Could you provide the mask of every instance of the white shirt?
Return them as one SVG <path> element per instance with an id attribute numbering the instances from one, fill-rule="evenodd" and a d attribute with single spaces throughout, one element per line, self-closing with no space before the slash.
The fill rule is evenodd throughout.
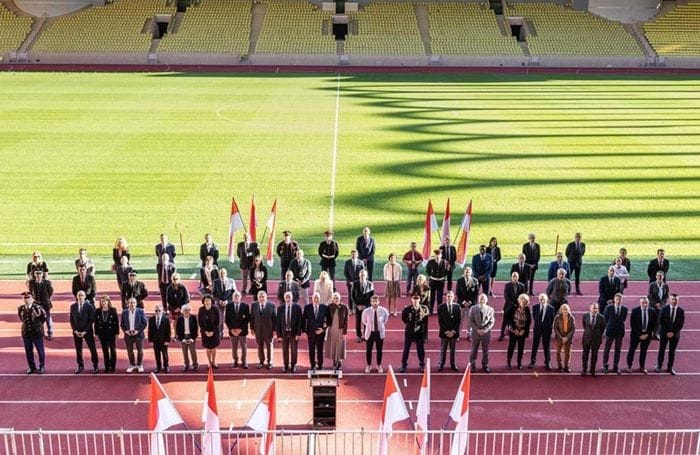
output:
<path id="1" fill-rule="evenodd" d="M 129 318 L 128 316 L 129 322 L 129 329 L 130 331 L 134 331 L 135 329 L 135 310 L 133 311 L 129 310 Z"/>
<path id="2" fill-rule="evenodd" d="M 190 333 L 190 327 L 189 322 L 190 318 L 188 317 L 183 317 L 184 319 L 184 333 L 185 335 L 189 335 Z"/>
<path id="3" fill-rule="evenodd" d="M 401 265 L 397 263 L 393 264 L 393 269 L 391 263 L 387 263 L 384 267 L 383 272 L 383 276 L 385 281 L 400 281 L 402 276 L 402 269 Z"/>

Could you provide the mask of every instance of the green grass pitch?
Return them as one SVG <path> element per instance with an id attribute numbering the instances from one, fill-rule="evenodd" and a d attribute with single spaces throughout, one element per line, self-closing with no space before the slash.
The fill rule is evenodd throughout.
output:
<path id="1" fill-rule="evenodd" d="M 340 75 L 334 227 L 345 257 L 364 224 L 372 227 L 382 259 L 391 251 L 403 252 L 410 240 L 421 242 L 427 200 L 431 197 L 440 220 L 447 197 L 452 198 L 453 234 L 470 198 L 475 202 L 471 249 L 495 235 L 509 264 L 530 231 L 538 233 L 546 261 L 554 252 L 554 239 L 559 233 L 563 247 L 577 230 L 583 232 L 590 262 L 611 260 L 620 246 L 628 247 L 639 279 L 642 261 L 648 261 L 659 247 L 665 248 L 677 272 L 673 278 L 697 279 L 700 238 L 700 80 L 694 77 L 634 76 L 407 74 Z M 279 229 L 291 229 L 313 257 L 322 232 L 328 227 L 338 77 L 333 74 L 176 74 L 0 73 L 0 201 L 0 276 L 19 277 L 33 249 L 40 249 L 56 269 L 70 270 L 69 260 L 83 244 L 106 265 L 114 238 L 124 235 L 145 269 L 152 269 L 153 245 L 162 230 L 176 240 L 182 231 L 187 254 L 193 254 L 204 233 L 210 231 L 225 251 L 231 196 L 236 197 L 247 223 L 250 198 L 255 193 L 261 234 L 274 197 L 279 199 Z M 590 278 L 603 275 L 603 265 L 589 269 Z"/>

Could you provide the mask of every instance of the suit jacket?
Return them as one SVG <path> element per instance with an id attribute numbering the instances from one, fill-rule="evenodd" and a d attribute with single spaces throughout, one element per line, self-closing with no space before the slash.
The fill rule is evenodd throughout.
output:
<path id="1" fill-rule="evenodd" d="M 176 249 L 174 245 L 170 243 L 166 244 L 164 248 L 161 243 L 155 244 L 155 253 L 157 257 L 157 263 L 161 265 L 161 259 L 163 254 L 166 253 L 169 255 L 170 262 L 174 264 L 175 260 L 176 253 Z"/>
<path id="2" fill-rule="evenodd" d="M 346 281 L 351 283 L 355 282 L 359 280 L 359 273 L 365 268 L 363 262 L 358 259 L 356 264 L 353 263 L 352 259 L 348 259 L 345 263 L 344 268 L 344 276 Z"/>
<path id="3" fill-rule="evenodd" d="M 188 291 L 185 285 L 179 284 L 178 286 L 170 285 L 167 290 L 166 295 L 166 300 L 168 307 L 168 309 L 173 310 L 181 308 L 184 305 L 190 303 L 190 296 Z"/>
<path id="4" fill-rule="evenodd" d="M 214 282 L 213 295 L 217 301 L 222 302 L 230 302 L 233 294 L 236 290 L 236 286 L 235 281 L 231 278 L 227 277 L 225 281 L 219 278 Z"/>
<path id="5" fill-rule="evenodd" d="M 565 251 L 565 255 L 571 267 L 581 267 L 582 263 L 582 258 L 585 254 L 586 246 L 584 242 L 579 242 L 578 248 L 575 241 L 571 241 L 573 242 L 568 243 Z"/>
<path id="6" fill-rule="evenodd" d="M 672 320 L 671 315 L 671 305 L 669 304 L 663 307 L 659 319 L 659 330 L 662 336 L 669 332 L 673 332 L 675 337 L 679 337 L 684 325 L 684 309 L 679 306 L 676 307 L 676 314 L 675 321 Z"/>
<path id="7" fill-rule="evenodd" d="M 495 324 L 495 317 L 493 308 L 486 304 L 484 307 L 484 315 L 482 318 L 481 305 L 475 305 L 470 308 L 468 316 L 469 318 L 469 325 L 472 330 L 472 334 L 476 336 L 476 331 L 480 329 L 489 332 Z"/>
<path id="8" fill-rule="evenodd" d="M 101 338 L 107 338 L 116 337 L 119 333 L 119 327 L 120 321 L 115 308 L 110 308 L 105 318 L 104 312 L 100 309 L 95 310 L 94 334 Z"/>
<path id="9" fill-rule="evenodd" d="M 318 249 L 318 254 L 320 258 L 320 263 L 321 267 L 334 266 L 337 258 L 339 254 L 339 248 L 338 244 L 334 239 L 329 242 L 325 240 L 320 243 Z"/>
<path id="10" fill-rule="evenodd" d="M 144 335 L 144 331 L 147 327 L 147 320 L 144 311 L 140 308 L 135 308 L 135 319 L 134 328 L 137 332 L 136 338 L 143 339 Z M 121 328 L 126 337 L 126 333 L 129 329 L 129 308 L 122 310 L 121 321 Z"/>
<path id="11" fill-rule="evenodd" d="M 291 240 L 289 244 L 288 244 L 283 241 L 278 243 L 276 251 L 280 259 L 281 264 L 288 266 L 291 262 L 296 256 L 296 253 L 299 248 L 298 242 Z"/>
<path id="12" fill-rule="evenodd" d="M 127 282 L 122 285 L 122 290 L 121 294 L 123 302 L 127 303 L 129 299 L 133 297 L 137 300 L 137 305 L 142 308 L 144 299 L 148 297 L 148 292 L 146 288 L 144 283 L 139 281 L 135 281 L 133 285 L 131 283 Z"/>
<path id="13" fill-rule="evenodd" d="M 371 281 L 365 281 L 364 287 L 359 280 L 353 283 L 352 290 L 352 300 L 357 307 L 362 306 L 369 307 L 371 302 L 371 298 L 375 293 L 374 286 Z M 363 309 L 360 309 L 361 312 Z"/>
<path id="14" fill-rule="evenodd" d="M 318 305 L 318 310 L 316 316 L 314 313 L 314 306 L 312 302 L 304 306 L 302 316 L 303 320 L 302 327 L 302 331 L 310 337 L 315 335 L 315 331 L 320 328 L 323 329 L 325 335 L 326 322 L 328 315 L 328 306 L 322 303 Z"/>
<path id="15" fill-rule="evenodd" d="M 517 262 L 511 266 L 510 273 L 511 274 L 514 272 L 518 272 L 519 276 L 518 281 L 526 285 L 529 281 L 531 273 L 531 267 L 528 263 L 524 263 L 521 270 L 520 264 Z"/>
<path id="16" fill-rule="evenodd" d="M 612 280 L 606 275 L 600 279 L 599 284 L 599 297 L 598 301 L 599 305 L 605 306 L 609 302 L 613 300 L 616 293 L 621 292 L 622 288 L 619 278 L 614 276 Z"/>
<path id="17" fill-rule="evenodd" d="M 605 317 L 599 313 L 596 313 L 595 319 L 591 321 L 591 312 L 585 312 L 582 317 L 583 330 L 582 341 L 584 345 L 588 343 L 599 346 L 602 341 L 602 337 L 606 326 Z"/>
<path id="18" fill-rule="evenodd" d="M 522 248 L 522 253 L 525 254 L 526 258 L 525 262 L 533 267 L 530 267 L 535 270 L 537 269 L 540 258 L 540 245 L 535 242 L 531 247 L 530 242 L 526 242 Z"/>
<path id="19" fill-rule="evenodd" d="M 262 271 L 263 275 L 262 279 L 260 279 L 260 284 L 258 290 L 267 290 L 267 285 L 268 271 L 265 265 L 261 263 L 258 270 Z M 253 265 L 248 271 L 250 281 L 255 284 L 256 276 L 256 269 Z M 256 284 L 256 289 L 259 286 Z M 253 285 L 251 284 L 251 290 Z"/>
<path id="20" fill-rule="evenodd" d="M 519 281 L 514 284 L 511 280 L 504 285 L 504 309 L 511 306 L 517 306 L 518 302 L 518 297 L 522 294 L 526 292 L 526 288 L 524 284 Z"/>
<path id="21" fill-rule="evenodd" d="M 73 303 L 70 308 L 70 323 L 72 331 L 86 332 L 86 335 L 90 335 L 94 333 L 93 325 L 95 321 L 95 308 L 88 300 L 82 304 L 82 311 L 78 312 L 79 306 L 78 302 Z"/>
<path id="22" fill-rule="evenodd" d="M 449 265 L 451 270 L 452 268 L 453 270 L 456 259 L 457 254 L 456 249 L 453 245 L 450 245 L 449 248 L 446 248 L 445 245 L 441 245 L 438 249 L 442 251 L 442 257 Z"/>
<path id="23" fill-rule="evenodd" d="M 293 302 L 299 302 L 299 290 L 300 288 L 298 283 L 294 281 L 290 282 L 285 281 L 280 281 L 278 285 L 277 298 L 279 302 L 284 302 L 284 294 L 287 292 L 292 292 L 293 298 L 292 297 Z"/>
<path id="24" fill-rule="evenodd" d="M 661 270 L 664 274 L 664 281 L 666 281 L 670 265 L 670 263 L 665 257 L 660 265 L 657 258 L 650 260 L 647 269 L 647 274 L 649 278 L 649 282 L 652 282 L 656 280 L 656 273 Z"/>
<path id="25" fill-rule="evenodd" d="M 341 304 L 337 305 L 332 303 L 328 305 L 328 308 L 326 322 L 327 329 L 332 326 L 334 318 L 338 318 L 338 327 L 344 336 L 347 334 L 349 310 L 347 306 Z"/>
<path id="26" fill-rule="evenodd" d="M 122 252 L 122 251 L 116 248 L 113 248 L 112 253 L 113 262 L 115 269 L 121 266 L 121 258 L 122 256 L 126 256 L 129 261 L 131 256 L 129 251 Z"/>
<path id="27" fill-rule="evenodd" d="M 257 242 L 248 242 L 248 247 L 246 248 L 245 242 L 239 242 L 237 245 L 237 252 L 236 254 L 240 261 L 240 269 L 249 269 L 253 266 L 254 260 L 256 256 L 260 255 L 260 251 Z"/>
<path id="28" fill-rule="evenodd" d="M 374 322 L 374 310 L 371 306 L 362 311 L 361 320 L 363 329 L 362 333 L 365 340 L 369 339 L 371 335 Z M 376 308 L 377 314 L 377 321 L 378 325 L 377 329 L 380 339 L 384 340 L 386 332 L 386 327 L 389 317 L 389 313 L 386 308 L 379 306 Z"/>
<path id="29" fill-rule="evenodd" d="M 549 304 L 546 307 L 544 318 L 542 312 L 542 305 L 539 303 L 533 306 L 532 311 L 532 316 L 534 324 L 533 329 L 535 333 L 540 333 L 546 336 L 552 332 L 555 315 L 555 311 L 553 306 Z"/>
<path id="30" fill-rule="evenodd" d="M 456 287 L 456 301 L 461 307 L 466 308 L 475 305 L 477 302 L 479 287 L 478 281 L 473 276 L 469 281 L 463 276 L 457 280 Z"/>
<path id="31" fill-rule="evenodd" d="M 29 290 L 36 303 L 45 308 L 51 308 L 51 301 L 54 291 L 52 284 L 49 280 L 43 280 L 39 282 L 34 279 L 30 279 L 28 286 Z"/>
<path id="32" fill-rule="evenodd" d="M 428 262 L 426 266 L 426 273 L 430 281 L 443 281 L 446 279 L 449 265 L 442 257 L 439 261 L 435 258 L 431 258 Z"/>
<path id="33" fill-rule="evenodd" d="M 478 279 L 476 280 L 483 281 L 490 278 L 490 275 L 493 268 L 493 257 L 489 254 L 484 254 L 483 259 L 480 254 L 477 254 L 472 257 L 472 268 L 473 276 Z"/>
<path id="34" fill-rule="evenodd" d="M 96 287 L 95 278 L 90 275 L 86 275 L 82 283 L 79 275 L 73 276 L 72 285 L 72 292 L 74 297 L 76 297 L 78 292 L 81 290 L 85 292 L 87 301 L 94 302 L 96 291 Z"/>
<path id="35" fill-rule="evenodd" d="M 439 327 L 439 338 L 448 338 L 445 333 L 448 331 L 454 331 L 455 333 L 451 339 L 457 339 L 459 336 L 459 330 L 461 319 L 461 308 L 459 304 L 454 301 L 451 305 L 451 310 L 447 303 L 439 305 L 437 311 Z"/>
<path id="36" fill-rule="evenodd" d="M 261 307 L 259 301 L 254 301 L 251 306 L 250 316 L 250 328 L 255 334 L 256 339 L 263 341 L 271 341 L 273 337 L 273 332 L 276 326 L 276 311 L 275 306 L 272 302 L 268 301 Z"/>
<path id="37" fill-rule="evenodd" d="M 121 287 L 124 283 L 128 282 L 128 277 L 130 273 L 134 271 L 133 267 L 130 264 L 123 268 L 120 264 L 119 266 L 115 268 L 115 272 L 117 281 Z"/>
<path id="38" fill-rule="evenodd" d="M 374 238 L 370 236 L 366 242 L 363 236 L 359 236 L 356 240 L 356 249 L 358 253 L 358 258 L 362 260 L 366 260 L 373 261 L 375 252 L 375 243 Z"/>
<path id="39" fill-rule="evenodd" d="M 213 294 L 214 290 L 214 286 L 215 282 L 219 279 L 219 273 L 218 269 L 215 265 L 208 273 L 205 267 L 200 267 L 199 271 L 200 273 L 200 285 L 205 291 Z"/>
<path id="40" fill-rule="evenodd" d="M 557 278 L 553 278 L 555 279 L 550 280 L 547 287 L 546 292 L 549 298 L 552 305 L 557 305 L 557 307 L 564 303 L 568 301 L 567 297 L 570 293 L 571 287 L 570 281 L 566 278 L 560 280 Z"/>
<path id="41" fill-rule="evenodd" d="M 567 337 L 569 342 L 573 341 L 573 336 L 575 332 L 575 318 L 570 314 L 567 316 L 569 321 L 568 326 L 568 330 L 565 332 L 563 329 L 563 316 L 561 313 L 556 315 L 553 324 L 553 330 L 555 335 L 555 339 L 560 340 L 564 337 Z"/>
<path id="42" fill-rule="evenodd" d="M 557 261 L 553 261 L 549 263 L 548 274 L 548 281 L 550 281 L 557 276 L 557 272 L 559 268 L 563 268 L 566 272 L 565 277 L 569 279 L 570 273 L 570 267 L 568 262 L 564 261 L 560 263 Z"/>
<path id="43" fill-rule="evenodd" d="M 277 337 L 280 338 L 285 335 L 294 336 L 300 336 L 302 332 L 303 324 L 301 307 L 296 303 L 292 303 L 291 305 L 289 322 L 286 318 L 287 306 L 288 305 L 284 304 L 279 305 L 277 309 L 276 325 L 275 332 L 277 333 Z"/>
<path id="44" fill-rule="evenodd" d="M 214 265 L 218 265 L 218 259 L 220 254 L 218 246 L 214 243 L 208 246 L 205 242 L 200 247 L 199 257 L 200 257 L 202 265 L 205 263 L 207 256 L 212 256 L 214 261 Z"/>
<path id="45" fill-rule="evenodd" d="M 625 331 L 625 323 L 628 311 L 627 307 L 621 304 L 619 307 L 619 312 L 617 312 L 614 303 L 606 306 L 604 315 L 606 320 L 605 334 L 607 337 L 618 338 L 624 337 Z"/>
<path id="46" fill-rule="evenodd" d="M 225 321 L 226 325 L 229 330 L 236 329 L 241 329 L 241 332 L 239 336 L 248 336 L 251 314 L 250 316 L 250 309 L 247 303 L 240 302 L 238 312 L 235 311 L 235 303 L 231 302 L 227 304 L 225 312 Z"/>
<path id="47" fill-rule="evenodd" d="M 156 278 L 159 284 L 163 284 L 163 275 L 165 275 L 165 279 L 169 285 L 172 281 L 172 276 L 177 270 L 174 263 L 170 262 L 164 265 L 160 263 L 157 264 L 156 269 L 157 276 Z M 165 268 L 165 271 L 162 270 Z"/>
<path id="48" fill-rule="evenodd" d="M 654 335 L 658 324 L 657 311 L 652 307 L 650 305 L 647 309 L 647 321 L 646 330 L 644 330 L 642 318 L 642 308 L 638 306 L 631 311 L 630 318 L 630 337 L 637 339 L 642 335 L 646 334 L 650 337 Z"/>
<path id="49" fill-rule="evenodd" d="M 514 333 L 517 328 L 515 320 L 515 316 L 518 305 L 509 307 L 507 311 L 504 312 L 504 318 L 506 325 L 509 329 L 509 333 Z M 520 337 L 528 337 L 534 316 L 533 316 L 529 307 L 525 307 L 525 316 L 526 322 L 524 328 L 523 326 L 524 332 Z"/>
<path id="50" fill-rule="evenodd" d="M 161 315 L 160 325 L 156 325 L 157 317 L 155 316 L 150 317 L 148 323 L 148 341 L 154 344 L 162 345 L 166 342 L 169 342 L 171 337 L 171 329 L 169 320 L 166 315 Z"/>
<path id="51" fill-rule="evenodd" d="M 198 322 L 196 316 L 192 313 L 189 318 L 189 326 L 190 332 L 188 337 L 185 336 L 184 327 L 184 320 L 185 318 L 183 314 L 176 320 L 175 329 L 177 340 L 182 341 L 188 339 L 194 340 L 198 338 Z"/>
<path id="52" fill-rule="evenodd" d="M 669 296 L 669 286 L 664 282 L 660 287 L 656 281 L 650 283 L 647 296 L 651 305 L 659 308 L 666 304 Z M 659 293 L 660 289 L 663 296 L 659 297 Z"/>
<path id="53" fill-rule="evenodd" d="M 289 265 L 289 270 L 293 271 L 294 280 L 297 281 L 302 288 L 307 289 L 310 285 L 310 281 L 312 270 L 311 262 L 305 258 L 300 261 L 296 258 L 291 261 Z"/>

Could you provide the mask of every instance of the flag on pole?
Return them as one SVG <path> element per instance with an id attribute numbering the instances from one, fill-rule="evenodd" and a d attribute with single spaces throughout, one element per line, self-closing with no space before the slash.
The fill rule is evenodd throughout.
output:
<path id="1" fill-rule="evenodd" d="M 202 434 L 201 449 L 201 454 L 206 455 L 222 455 L 222 448 L 220 428 L 215 391 L 213 374 L 213 370 L 210 366 L 209 370 L 203 407 L 202 420 L 204 433 Z"/>
<path id="2" fill-rule="evenodd" d="M 271 455 L 275 454 L 275 439 L 274 432 L 276 429 L 276 402 L 275 381 L 273 380 L 254 409 L 246 425 L 245 426 L 263 434 L 259 449 L 260 455 Z"/>
<path id="3" fill-rule="evenodd" d="M 162 432 L 175 425 L 184 423 L 180 415 L 167 395 L 155 375 L 151 372 L 150 401 L 148 419 L 148 428 L 151 433 L 150 438 L 150 455 L 167 455 L 164 439 Z"/>
<path id="4" fill-rule="evenodd" d="M 416 433 L 417 449 L 415 453 L 418 455 L 424 455 L 426 452 L 426 447 L 428 440 L 428 436 L 430 408 L 430 391 L 431 387 L 430 376 L 430 358 L 428 358 L 419 393 L 419 396 L 416 409 Z"/>
<path id="5" fill-rule="evenodd" d="M 438 232 L 438 227 L 436 217 L 434 213 L 432 203 L 430 199 L 429 202 L 425 220 L 424 244 L 422 253 L 423 259 L 423 266 L 426 265 L 432 253 L 432 237 L 433 233 Z"/>
<path id="6" fill-rule="evenodd" d="M 268 266 L 272 267 L 274 264 L 273 251 L 275 239 L 276 220 L 277 214 L 277 199 L 275 199 L 267 222 L 266 224 L 266 228 L 268 232 L 268 238 L 266 256 L 266 262 Z"/>
<path id="7" fill-rule="evenodd" d="M 379 431 L 380 431 L 378 453 L 380 455 L 387 455 L 389 452 L 389 440 L 392 434 L 393 424 L 409 418 L 409 414 L 392 368 L 393 367 L 389 366 L 386 379 Z"/>
<path id="8" fill-rule="evenodd" d="M 234 197 L 232 200 L 230 219 L 229 238 L 228 247 L 228 256 L 231 263 L 234 259 L 233 246 L 234 248 L 234 237 L 236 232 L 244 228 L 244 223 L 237 204 Z"/>
<path id="9" fill-rule="evenodd" d="M 256 231 L 257 223 L 256 214 L 255 199 L 255 195 L 252 196 L 250 212 L 249 226 L 250 240 L 257 243 L 256 236 Z"/>
<path id="10" fill-rule="evenodd" d="M 450 237 L 450 223 L 451 219 L 450 208 L 450 200 L 448 197 L 446 207 L 441 230 L 441 242 L 443 242 L 446 237 Z"/>
<path id="11" fill-rule="evenodd" d="M 457 261 L 463 268 L 467 261 L 467 251 L 470 232 L 471 223 L 472 215 L 472 201 L 470 200 L 466 211 L 463 218 L 460 228 L 461 233 L 460 237 L 458 241 L 457 256 Z"/>
<path id="12" fill-rule="evenodd" d="M 456 422 L 455 432 L 452 437 L 450 455 L 464 455 L 467 449 L 468 435 L 468 425 L 469 409 L 471 369 L 468 365 L 459 387 L 452 407 L 449 415 L 452 420 Z"/>

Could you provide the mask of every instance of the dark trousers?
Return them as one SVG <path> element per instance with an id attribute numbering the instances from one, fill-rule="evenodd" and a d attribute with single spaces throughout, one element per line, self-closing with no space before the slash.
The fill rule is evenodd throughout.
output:
<path id="1" fill-rule="evenodd" d="M 358 338 L 362 338 L 362 323 L 361 321 L 362 317 L 362 313 L 364 309 L 360 310 L 356 308 L 355 311 L 355 327 L 356 335 Z"/>
<path id="2" fill-rule="evenodd" d="M 21 337 L 23 338 L 25 353 L 28 365 L 31 370 L 37 370 L 34 357 L 34 348 L 36 348 L 38 354 L 39 360 L 39 366 L 40 368 L 44 367 L 45 363 L 45 353 L 43 340 L 43 336 L 39 336 L 35 338 L 29 337 Z"/>
<path id="3" fill-rule="evenodd" d="M 94 367 L 96 368 L 98 364 L 98 358 L 94 336 L 93 334 L 89 333 L 83 337 L 79 337 L 74 334 L 73 336 L 76 354 L 76 361 L 79 366 L 84 366 L 82 349 L 84 340 L 90 352 L 91 356 L 91 361 Z"/>
<path id="4" fill-rule="evenodd" d="M 126 335 L 125 340 L 126 348 L 130 365 L 134 366 L 138 365 L 142 365 L 143 361 L 143 338 L 136 336 L 132 336 Z M 135 356 L 134 352 L 135 348 L 137 352 Z"/>
<path id="5" fill-rule="evenodd" d="M 369 366 L 372 364 L 372 351 L 374 346 L 376 345 L 376 365 L 379 366 L 382 364 L 383 350 L 383 340 L 380 336 L 380 332 L 374 330 L 366 341 L 366 365 Z"/>
<path id="6" fill-rule="evenodd" d="M 429 308 L 431 316 L 434 313 L 435 303 L 437 300 L 438 306 L 442 303 L 445 285 L 445 282 L 440 280 L 434 280 L 430 279 L 429 281 L 430 293 Z"/>
<path id="7" fill-rule="evenodd" d="M 282 338 L 283 363 L 285 368 L 292 367 L 296 366 L 297 362 L 298 348 L 298 341 L 295 336 L 290 333 L 289 334 L 285 333 Z M 290 352 L 291 354 L 291 365 L 290 362 Z"/>
<path id="8" fill-rule="evenodd" d="M 534 295 L 534 284 L 536 272 L 539 266 L 535 265 L 534 264 L 531 268 L 530 273 L 531 271 L 530 276 L 527 284 L 528 292 L 532 295 Z"/>
<path id="9" fill-rule="evenodd" d="M 159 282 L 159 288 L 161 299 L 162 304 L 165 312 L 166 309 L 167 311 L 167 290 L 169 286 L 169 284 Z"/>
<path id="10" fill-rule="evenodd" d="M 647 353 L 648 348 L 650 344 L 652 337 L 648 336 L 646 340 L 640 340 L 639 336 L 632 336 L 630 339 L 630 343 L 629 350 L 627 356 L 627 364 L 630 370 L 633 364 L 634 355 L 637 348 L 639 345 L 640 351 L 639 358 L 639 362 L 640 368 L 645 368 L 645 364 Z"/>
<path id="11" fill-rule="evenodd" d="M 517 344 L 517 364 L 519 367 L 522 365 L 522 361 L 524 352 L 524 348 L 526 336 L 517 336 L 512 333 L 509 336 L 509 342 L 507 350 L 507 361 L 510 366 L 510 364 Z"/>
<path id="12" fill-rule="evenodd" d="M 155 342 L 157 343 L 153 343 L 153 347 L 155 356 L 156 363 L 156 367 L 159 371 L 163 368 L 168 368 L 169 366 L 168 346 L 160 342 Z"/>
<path id="13" fill-rule="evenodd" d="M 572 266 L 570 276 L 576 277 L 575 278 L 575 284 L 576 292 L 580 292 L 580 281 L 581 265 L 576 265 L 578 266 Z"/>
<path id="14" fill-rule="evenodd" d="M 447 350 L 449 347 L 450 355 L 450 366 L 454 368 L 456 367 L 455 357 L 456 345 L 456 337 L 449 338 L 441 338 L 440 359 L 439 367 L 443 367 L 445 363 Z"/>
<path id="15" fill-rule="evenodd" d="M 417 278 L 419 274 L 418 268 L 414 268 L 408 268 L 407 270 L 406 287 L 406 292 L 410 294 L 415 286 Z"/>
<path id="16" fill-rule="evenodd" d="M 367 272 L 367 276 L 369 281 L 373 281 L 373 276 L 374 260 L 372 259 L 368 259 L 365 264 L 365 268 Z"/>
<path id="17" fill-rule="evenodd" d="M 323 368 L 323 360 L 324 338 L 324 334 L 314 334 L 308 336 L 309 355 L 309 359 L 310 365 L 312 369 L 316 368 L 321 369 Z"/>
<path id="18" fill-rule="evenodd" d="M 550 344 L 551 340 L 551 330 L 547 331 L 543 331 L 533 330 L 533 339 L 531 357 L 531 364 L 536 363 L 536 358 L 539 347 L 541 341 L 544 354 L 545 364 L 550 364 L 551 358 Z"/>
<path id="19" fill-rule="evenodd" d="M 618 369 L 619 362 L 621 354 L 621 349 L 623 337 L 606 337 L 603 358 L 603 365 L 606 369 L 609 364 L 609 358 L 610 350 L 614 342 L 615 345 L 614 348 L 613 365 L 614 369 Z"/>
<path id="20" fill-rule="evenodd" d="M 331 281 L 334 283 L 334 290 L 335 288 L 335 278 L 336 264 L 334 260 L 332 264 L 321 264 L 321 270 L 327 272 Z"/>
<path id="21" fill-rule="evenodd" d="M 487 295 L 489 294 L 490 286 L 490 276 L 486 275 L 483 277 L 478 277 L 478 281 L 483 293 Z"/>
<path id="22" fill-rule="evenodd" d="M 270 341 L 263 340 L 256 337 L 257 349 L 258 352 L 259 364 L 264 364 L 266 359 L 265 352 L 267 353 L 267 364 L 272 366 L 272 354 L 271 349 L 272 345 Z"/>
<path id="23" fill-rule="evenodd" d="M 669 349 L 668 356 L 668 364 L 667 369 L 672 369 L 673 367 L 675 357 L 675 353 L 679 339 L 677 335 L 670 339 L 667 338 L 665 333 L 662 333 L 660 339 L 658 355 L 657 361 L 657 365 L 660 369 L 663 365 L 665 352 L 668 344 Z"/>
<path id="24" fill-rule="evenodd" d="M 591 373 L 595 372 L 600 345 L 600 341 L 597 340 L 593 342 L 584 340 L 582 345 L 583 349 L 582 356 L 582 368 L 584 372 L 589 371 L 588 366 L 589 356 L 590 358 L 590 371 Z"/>
<path id="25" fill-rule="evenodd" d="M 446 278 L 447 288 L 448 291 L 451 291 L 453 287 L 453 280 L 454 264 L 451 264 L 449 269 L 446 274 Z"/>
<path id="26" fill-rule="evenodd" d="M 283 281 L 285 280 L 285 276 L 287 271 L 289 268 L 289 263 L 287 262 L 282 262 L 281 260 L 280 265 L 281 272 L 281 276 L 280 280 Z"/>
<path id="27" fill-rule="evenodd" d="M 99 336 L 100 343 L 102 348 L 104 365 L 105 369 L 114 369 L 116 366 L 116 334 L 111 336 Z"/>
<path id="28" fill-rule="evenodd" d="M 415 343 L 418 355 L 420 367 L 424 367 L 425 363 L 424 338 L 415 339 L 405 336 L 402 357 L 402 367 L 406 367 L 408 363 L 408 358 L 410 350 L 412 344 Z"/>
<path id="29" fill-rule="evenodd" d="M 355 311 L 355 307 L 354 302 L 352 296 L 352 282 L 348 281 L 346 281 L 347 294 L 348 298 L 348 306 L 351 313 Z"/>

